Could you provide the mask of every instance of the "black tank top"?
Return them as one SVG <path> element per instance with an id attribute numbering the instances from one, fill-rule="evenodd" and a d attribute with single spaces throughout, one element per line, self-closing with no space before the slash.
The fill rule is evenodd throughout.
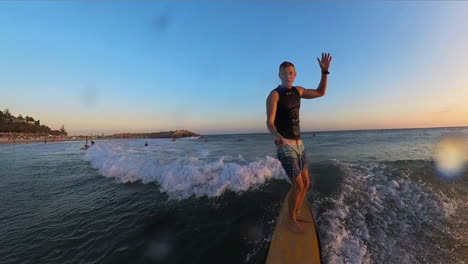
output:
<path id="1" fill-rule="evenodd" d="M 275 90 L 278 92 L 279 96 L 274 124 L 277 130 L 284 138 L 291 139 L 300 139 L 299 111 L 300 109 L 300 94 L 294 86 L 289 89 L 279 86 Z"/>

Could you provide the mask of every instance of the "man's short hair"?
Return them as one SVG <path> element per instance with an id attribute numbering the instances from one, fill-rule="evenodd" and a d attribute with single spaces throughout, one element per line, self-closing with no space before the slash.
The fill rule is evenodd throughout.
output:
<path id="1" fill-rule="evenodd" d="M 281 71 L 282 68 L 285 68 L 291 66 L 295 69 L 295 67 L 292 63 L 288 61 L 285 61 L 281 63 L 279 67 L 279 71 Z"/>

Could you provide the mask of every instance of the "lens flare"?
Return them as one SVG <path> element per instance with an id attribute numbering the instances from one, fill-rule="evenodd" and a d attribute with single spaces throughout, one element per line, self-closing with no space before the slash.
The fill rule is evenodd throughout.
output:
<path id="1" fill-rule="evenodd" d="M 466 166 L 468 158 L 467 145 L 467 139 L 460 136 L 449 136 L 443 138 L 438 142 L 436 146 L 434 159 L 435 163 L 435 170 L 438 176 L 439 176 L 446 180 L 452 180 L 460 177 L 464 173 Z"/>

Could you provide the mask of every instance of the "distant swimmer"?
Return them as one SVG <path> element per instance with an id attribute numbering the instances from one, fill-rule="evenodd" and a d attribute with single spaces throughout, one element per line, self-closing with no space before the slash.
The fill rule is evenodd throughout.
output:
<path id="1" fill-rule="evenodd" d="M 172 141 L 176 141 L 176 139 L 174 138 L 172 138 Z"/>
<path id="2" fill-rule="evenodd" d="M 144 146 L 148 146 L 148 142 L 145 142 Z"/>
<path id="3" fill-rule="evenodd" d="M 321 71 L 321 79 L 317 89 L 306 89 L 300 86 L 292 86 L 296 75 L 295 67 L 291 62 L 285 61 L 279 66 L 279 71 L 278 75 L 281 80 L 282 84 L 270 92 L 266 102 L 267 121 L 266 123 L 269 130 L 275 138 L 274 142 L 276 146 L 277 156 L 291 182 L 290 197 L 288 203 L 288 221 L 287 225 L 290 230 L 296 233 L 300 234 L 304 233 L 304 228 L 297 222 L 311 222 L 302 215 L 300 210 L 310 184 L 307 155 L 300 136 L 299 113 L 301 99 L 311 99 L 324 96 L 326 91 L 328 79 L 329 69 L 332 58 L 329 53 L 322 53 L 322 59 L 317 58 Z"/>
<path id="4" fill-rule="evenodd" d="M 92 139 L 91 144 L 91 145 L 95 145 L 95 143 Z"/>
<path id="5" fill-rule="evenodd" d="M 91 146 L 89 145 L 88 144 L 88 139 L 86 139 L 85 145 L 80 149 L 84 150 L 82 149 L 86 150 Z M 91 143 L 92 144 L 94 144 L 92 140 Z"/>

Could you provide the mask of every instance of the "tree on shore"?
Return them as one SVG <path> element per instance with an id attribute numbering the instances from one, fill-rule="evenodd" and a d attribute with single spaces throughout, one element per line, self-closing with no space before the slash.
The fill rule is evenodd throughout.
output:
<path id="1" fill-rule="evenodd" d="M 13 118 L 15 118 L 10 112 L 8 108 L 3 111 L 4 112 L 0 111 L 0 132 L 25 133 L 41 133 L 55 135 L 66 135 L 68 134 L 65 129 L 64 125 L 58 130 L 53 130 L 47 126 L 40 124 L 40 120 L 35 121 L 33 117 L 26 116 L 24 119 L 20 113 L 16 119 L 28 121 L 26 122 L 13 122 Z M 34 122 L 33 124 L 29 122 Z"/>
<path id="2" fill-rule="evenodd" d="M 65 129 L 64 125 L 62 125 L 59 131 L 60 131 L 61 134 L 67 135 L 68 134 Z"/>
<path id="3" fill-rule="evenodd" d="M 4 111 L 4 113 L 5 117 L 10 118 L 8 117 L 12 117 L 11 116 L 10 112 L 8 108 L 7 107 Z"/>

